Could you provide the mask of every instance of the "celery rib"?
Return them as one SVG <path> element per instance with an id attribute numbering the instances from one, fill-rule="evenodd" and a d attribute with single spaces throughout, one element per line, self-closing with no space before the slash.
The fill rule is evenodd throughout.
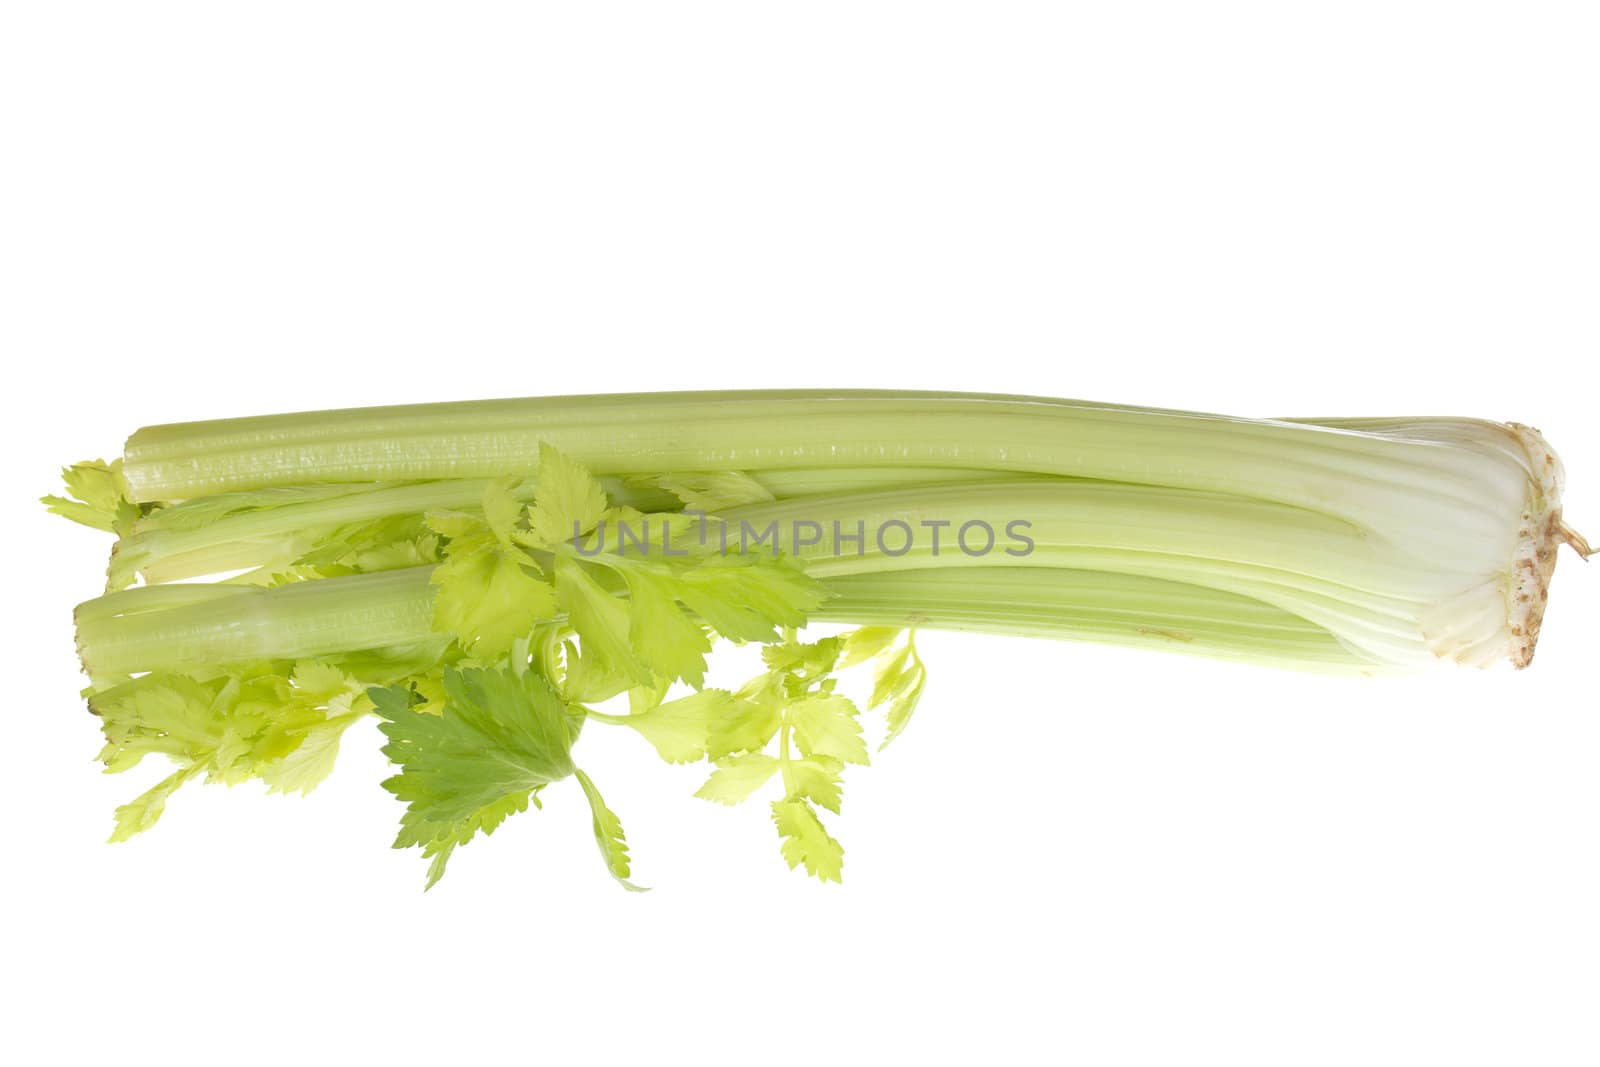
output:
<path id="1" fill-rule="evenodd" d="M 139 500 L 170 500 L 259 487 L 320 482 L 481 478 L 533 473 L 542 442 L 569 454 L 598 474 L 873 466 L 969 468 L 1212 490 L 1332 512 L 1368 525 L 1397 528 L 1396 516 L 1428 512 L 1494 523 L 1504 491 L 1520 494 L 1528 469 L 1514 453 L 1405 437 L 1393 424 L 1381 435 L 1303 423 L 1262 421 L 1055 400 L 978 395 L 848 392 L 692 393 L 515 399 L 281 415 L 146 428 L 133 434 L 125 449 L 125 478 Z M 1506 433 L 1496 424 L 1457 420 L 1479 438 Z"/>
<path id="2" fill-rule="evenodd" d="M 172 582 L 236 571 L 270 571 L 288 566 L 339 527 L 442 510 L 475 511 L 491 479 L 473 478 L 409 483 L 351 483 L 237 492 L 230 507 L 227 495 L 201 497 L 193 503 L 161 509 L 136 523 L 133 531 L 115 544 L 110 568 L 113 588 L 122 588 L 138 576 L 151 583 Z M 750 477 L 777 499 L 1016 479 L 1004 472 L 943 468 L 801 468 L 788 470 L 748 472 Z M 617 504 L 649 512 L 676 510 L 683 505 L 671 494 L 627 479 L 603 479 L 608 497 Z M 518 491 L 526 499 L 532 499 L 535 483 L 529 478 Z"/>
<path id="3" fill-rule="evenodd" d="M 818 620 L 867 624 L 918 625 L 936 629 L 976 629 L 1034 637 L 1056 637 L 1175 647 L 1182 651 L 1371 673 L 1385 664 L 1340 642 L 1328 630 L 1293 614 L 1246 596 L 1162 578 L 1061 568 L 1015 568 L 965 574 L 941 568 L 839 577 L 827 583 L 832 593 Z M 77 640 L 86 669 L 95 676 L 217 667 L 239 662 L 304 658 L 420 643 L 433 638 L 431 567 L 325 579 L 272 588 L 161 585 L 110 594 L 79 607 Z M 203 597 L 174 598 L 173 590 L 222 590 Z"/>

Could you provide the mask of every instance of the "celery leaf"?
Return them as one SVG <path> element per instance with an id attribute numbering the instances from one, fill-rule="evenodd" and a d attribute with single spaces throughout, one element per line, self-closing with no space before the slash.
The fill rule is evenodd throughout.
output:
<path id="1" fill-rule="evenodd" d="M 790 761 L 789 770 L 793 786 L 791 795 L 808 799 L 838 815 L 842 802 L 841 761 L 825 755 L 819 754 Z"/>
<path id="2" fill-rule="evenodd" d="M 489 833 L 511 813 L 524 810 L 536 791 L 575 772 L 570 752 L 582 721 L 541 676 L 533 672 L 475 668 L 447 670 L 442 678 L 447 699 L 440 715 L 418 711 L 411 688 L 400 686 L 369 690 L 370 697 L 382 721 L 380 728 L 388 740 L 382 751 L 401 771 L 384 782 L 384 787 L 408 805 L 394 847 L 420 845 L 433 860 L 428 885 L 437 881 L 453 849 L 480 833 Z"/>
<path id="3" fill-rule="evenodd" d="M 923 693 L 927 678 L 926 669 L 916 650 L 914 634 L 908 632 L 906 644 L 891 656 L 881 659 L 875 673 L 874 687 L 869 707 L 876 708 L 887 705 L 888 733 L 880 748 L 886 746 L 902 733 L 908 724 Z"/>
<path id="4" fill-rule="evenodd" d="M 757 752 L 764 748 L 777 733 L 782 723 L 782 706 L 772 699 L 749 699 L 742 690 L 738 698 L 728 709 L 729 713 L 713 725 L 706 742 L 706 756 L 714 762 L 742 752 Z"/>
<path id="5" fill-rule="evenodd" d="M 653 673 L 641 660 L 631 641 L 632 625 L 630 607 L 626 602 L 603 589 L 577 559 L 560 553 L 554 560 L 554 576 L 557 601 L 581 639 L 583 656 L 594 660 L 592 665 L 598 672 L 627 678 L 640 685 L 653 684 Z"/>
<path id="6" fill-rule="evenodd" d="M 443 631 L 455 635 L 468 654 L 481 659 L 492 659 L 506 654 L 514 641 L 529 634 L 539 621 L 551 618 L 557 611 L 556 595 L 547 582 L 531 574 L 529 566 L 516 554 L 507 553 L 492 543 L 455 541 L 448 547 L 445 561 L 434 570 L 431 580 L 438 588 L 434 606 L 435 625 Z"/>
<path id="7" fill-rule="evenodd" d="M 827 597 L 826 589 L 786 558 L 775 560 L 746 556 L 709 556 L 679 572 L 675 586 L 676 595 L 716 633 L 736 641 L 774 642 L 778 628 L 803 626 L 807 618 Z"/>
<path id="8" fill-rule="evenodd" d="M 745 505 L 774 501 L 773 494 L 749 475 L 735 471 L 715 472 L 652 475 L 631 480 L 637 484 L 643 484 L 666 491 L 679 499 L 686 508 L 708 514 L 714 514 L 724 510 Z"/>
<path id="9" fill-rule="evenodd" d="M 119 534 L 128 533 L 142 511 L 134 501 L 122 473 L 122 462 L 119 458 L 108 463 L 102 460 L 86 461 L 63 469 L 61 474 L 69 497 L 51 495 L 40 498 L 50 512 L 91 528 Z"/>
<path id="10" fill-rule="evenodd" d="M 674 763 L 694 762 L 705 756 L 712 739 L 726 724 L 737 720 L 748 711 L 734 695 L 724 690 L 707 689 L 625 716 L 609 718 L 605 721 L 624 724 L 634 729 L 652 744 L 663 760 Z"/>
<path id="11" fill-rule="evenodd" d="M 873 626 L 859 628 L 842 635 L 844 650 L 837 663 L 838 669 L 844 669 L 874 658 L 887 650 L 904 631 L 896 627 Z"/>
<path id="12" fill-rule="evenodd" d="M 631 867 L 628 848 L 620 820 L 606 804 L 590 778 L 582 769 L 576 769 L 575 775 L 591 808 L 594 835 L 608 870 L 621 886 L 630 891 L 637 892 L 647 889 L 630 881 Z"/>
<path id="13" fill-rule="evenodd" d="M 699 798 L 727 805 L 735 805 L 745 800 L 774 776 L 780 768 L 780 760 L 760 752 L 726 757 L 717 761 L 713 773 L 695 794 Z"/>
<path id="14" fill-rule="evenodd" d="M 607 500 L 603 488 L 587 469 L 548 444 L 541 444 L 534 501 L 527 511 L 528 534 L 521 540 L 533 547 L 547 548 L 573 542 L 596 527 L 606 512 Z"/>
<path id="15" fill-rule="evenodd" d="M 199 772 L 200 768 L 192 766 L 175 772 L 129 803 L 119 806 L 115 812 L 115 826 L 109 842 L 122 842 L 154 826 L 164 812 L 167 801 L 178 788 Z"/>
<path id="16" fill-rule="evenodd" d="M 332 771 L 343 732 L 369 709 L 364 689 L 340 669 L 327 664 L 303 662 L 285 677 L 283 665 L 261 665 L 203 681 L 179 674 L 150 674 L 92 694 L 89 707 L 99 716 L 106 743 L 99 756 L 109 773 L 134 768 L 146 755 L 164 755 L 180 770 L 117 812 L 117 828 L 112 840 L 123 840 L 156 824 L 171 793 L 185 782 L 203 776 L 206 781 L 233 784 L 257 778 L 275 792 L 308 792 Z"/>
<path id="17" fill-rule="evenodd" d="M 431 580 L 439 588 L 433 608 L 436 629 L 455 635 L 468 655 L 487 661 L 507 654 L 516 640 L 527 637 L 539 622 L 553 617 L 557 609 L 556 596 L 549 583 L 539 575 L 523 552 L 512 543 L 512 534 L 520 506 L 513 495 L 514 479 L 503 479 L 489 486 L 483 497 L 484 518 L 458 513 L 431 514 L 427 521 L 433 529 L 449 538 L 443 563 L 434 569 Z"/>
<path id="18" fill-rule="evenodd" d="M 816 755 L 830 757 L 845 763 L 866 764 L 868 755 L 854 703 L 842 695 L 829 693 L 809 696 L 791 703 L 785 713 L 801 751 L 808 756 Z"/>
<path id="19" fill-rule="evenodd" d="M 828 834 L 808 801 L 792 797 L 772 803 L 772 818 L 782 841 L 782 855 L 791 869 L 804 865 L 807 872 L 822 881 L 840 882 L 842 878 L 843 847 Z"/>
<path id="20" fill-rule="evenodd" d="M 630 566 L 621 570 L 628 589 L 631 615 L 629 638 L 640 659 L 655 672 L 670 679 L 681 679 L 698 689 L 704 682 L 706 656 L 712 645 L 703 629 L 684 614 L 675 599 L 675 584 L 671 578 L 637 566 Z"/>

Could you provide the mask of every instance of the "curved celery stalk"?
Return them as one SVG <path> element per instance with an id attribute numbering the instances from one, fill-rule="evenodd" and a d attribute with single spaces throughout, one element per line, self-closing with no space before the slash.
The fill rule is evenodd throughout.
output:
<path id="1" fill-rule="evenodd" d="M 1092 642 L 1153 649 L 1325 673 L 1378 674 L 1389 668 L 1339 640 L 1332 632 L 1295 615 L 1248 597 L 1165 579 L 1095 571 L 1023 567 L 990 570 L 978 573 L 931 569 L 840 577 L 827 583 L 837 596 L 819 611 L 818 620 L 850 624 L 949 630 Z"/>
<path id="2" fill-rule="evenodd" d="M 1379 673 L 1389 666 L 1340 641 L 1328 629 L 1249 597 L 1170 580 L 1128 574 L 1014 566 L 969 573 L 940 569 L 907 570 L 840 577 L 828 583 L 834 596 L 818 614 L 819 621 L 968 630 L 1157 647 L 1271 665 L 1345 673 Z M 168 591 L 219 587 L 175 585 L 115 592 L 82 605 L 77 611 L 79 652 L 91 676 L 117 676 L 147 671 L 212 669 L 239 662 L 296 659 L 418 644 L 433 639 L 431 567 L 327 579 L 267 589 L 238 587 L 185 601 Z"/>

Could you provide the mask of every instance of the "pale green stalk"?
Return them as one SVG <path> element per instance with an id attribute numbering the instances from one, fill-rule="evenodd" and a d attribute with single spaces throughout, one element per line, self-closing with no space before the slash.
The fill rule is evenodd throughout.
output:
<path id="1" fill-rule="evenodd" d="M 755 472 L 770 495 L 805 494 L 736 512 L 749 521 L 906 522 L 1028 521 L 1037 548 L 1023 560 L 944 553 L 935 565 L 956 570 L 1026 565 L 1160 579 L 1251 598 L 1326 629 L 1363 658 L 1403 668 L 1444 657 L 1476 665 L 1499 659 L 1528 663 L 1541 621 L 1556 545 L 1569 538 L 1559 519 L 1560 468 L 1537 433 L 1519 426 L 1460 419 L 1265 421 L 1024 397 L 953 394 L 806 391 L 785 393 L 689 393 L 502 400 L 272 416 L 147 428 L 129 440 L 123 472 L 135 497 L 149 501 L 304 484 L 400 479 L 477 479 L 533 473 L 544 443 L 607 476 Z M 823 579 L 935 566 L 930 554 L 917 549 L 906 556 L 811 556 L 811 573 Z M 915 491 L 848 494 L 896 484 L 875 472 L 885 467 L 919 483 Z"/>
<path id="2" fill-rule="evenodd" d="M 983 631 L 1037 637 L 1095 640 L 1340 673 L 1373 673 L 1385 665 L 1340 642 L 1327 630 L 1293 614 L 1249 598 L 1194 585 L 1140 576 L 1015 566 L 967 573 L 932 569 L 840 577 L 827 583 L 834 596 L 817 616 L 819 621 Z M 268 589 L 178 585 L 113 592 L 78 609 L 79 650 L 91 676 L 113 676 L 152 670 L 196 670 L 240 662 L 307 658 L 421 643 L 433 639 L 431 567 L 333 578 Z M 221 590 L 173 605 L 170 590 Z"/>
<path id="3" fill-rule="evenodd" d="M 126 445 L 124 474 L 137 500 L 179 500 L 216 492 L 305 483 L 495 477 L 534 472 L 541 442 L 554 446 L 600 475 L 830 467 L 951 467 L 1054 475 L 1217 491 L 1331 512 L 1369 526 L 1425 533 L 1434 518 L 1498 533 L 1506 499 L 1520 506 L 1531 467 L 1515 431 L 1498 424 L 1463 420 L 1392 420 L 1363 424 L 1364 434 L 1319 426 L 1044 399 L 960 394 L 802 391 L 612 395 L 480 401 L 280 415 L 152 427 L 135 432 Z"/>
<path id="4" fill-rule="evenodd" d="M 853 497 L 782 502 L 740 509 L 727 515 L 730 542 L 775 523 L 788 551 L 797 523 L 814 523 L 824 543 L 798 549 L 812 575 L 826 581 L 838 576 L 912 569 L 1068 568 L 1157 577 L 1249 596 L 1330 629 L 1373 658 L 1402 667 L 1434 660 L 1421 616 L 1464 596 L 1461 610 L 1484 614 L 1473 624 L 1482 642 L 1504 653 L 1506 610 L 1483 609 L 1476 593 L 1498 579 L 1491 563 L 1472 571 L 1418 552 L 1410 543 L 1394 543 L 1329 515 L 1263 501 L 1184 490 L 1097 483 L 1053 481 L 942 487 Z M 998 534 L 993 550 L 970 556 L 957 542 L 961 526 L 979 521 Z M 858 554 L 854 545 L 837 555 L 831 542 L 836 523 L 844 532 L 868 531 Z M 1004 530 L 1017 519 L 1025 522 L 1031 550 L 1007 549 Z M 889 523 L 904 523 L 882 547 L 871 531 L 888 530 Z M 899 554 L 907 527 L 915 535 L 908 551 Z M 942 534 L 936 554 L 931 534 L 935 528 Z"/>
<path id="5" fill-rule="evenodd" d="M 818 612 L 818 621 L 1087 641 L 1160 650 L 1326 673 L 1381 674 L 1386 667 L 1345 644 L 1326 629 L 1257 600 L 1199 586 L 1135 575 L 1076 570 L 1019 567 L 978 571 L 931 569 L 840 577 L 827 582 L 837 596 Z"/>
<path id="6" fill-rule="evenodd" d="M 192 669 L 272 659 L 295 659 L 415 644 L 433 637 L 430 568 L 409 569 L 305 582 L 271 588 L 181 584 L 132 589 L 108 594 L 79 606 L 75 614 L 80 658 L 91 678 L 166 669 Z"/>
<path id="7" fill-rule="evenodd" d="M 201 498 L 192 503 L 158 509 L 135 523 L 133 530 L 114 545 L 109 570 L 110 586 L 121 589 L 139 577 L 148 583 L 172 582 L 236 571 L 270 574 L 289 567 L 326 537 L 345 527 L 442 510 L 475 511 L 491 479 L 466 478 L 414 483 L 357 483 L 259 489 Z M 897 487 L 1014 479 L 1003 472 L 939 468 L 824 468 L 747 472 L 756 487 L 777 499 L 883 490 Z M 616 504 L 648 512 L 677 510 L 684 505 L 670 493 L 633 479 L 604 478 L 607 495 Z M 531 477 L 519 488 L 519 495 L 531 500 L 537 487 Z"/>

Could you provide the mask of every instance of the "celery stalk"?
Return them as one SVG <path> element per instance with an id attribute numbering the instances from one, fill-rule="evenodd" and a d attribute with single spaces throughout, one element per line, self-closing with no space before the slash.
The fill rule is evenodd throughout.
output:
<path id="1" fill-rule="evenodd" d="M 843 576 L 828 583 L 834 595 L 816 615 L 821 622 L 989 632 L 1034 637 L 1091 640 L 1338 673 L 1379 673 L 1385 664 L 1340 641 L 1329 630 L 1258 600 L 1197 585 L 1137 575 L 1055 568 L 1007 567 L 967 573 L 935 568 Z M 333 578 L 275 588 L 227 587 L 226 593 L 171 604 L 170 590 L 216 589 L 211 586 L 160 586 L 113 593 L 81 605 L 77 614 L 80 653 L 91 676 L 113 676 L 149 671 L 214 670 L 235 662 L 308 658 L 422 643 L 433 637 L 431 568 Z"/>
<path id="2" fill-rule="evenodd" d="M 710 764 L 700 797 L 735 804 L 770 781 L 783 790 L 770 809 L 787 864 L 838 880 L 844 855 L 818 811 L 838 812 L 843 768 L 868 761 L 859 708 L 834 677 L 857 663 L 874 663 L 869 710 L 882 708 L 889 740 L 904 730 L 928 677 L 914 640 L 918 628 L 1096 641 L 1333 674 L 1380 675 L 1441 663 L 1526 665 L 1533 657 L 1559 545 L 1590 551 L 1560 518 L 1561 465 L 1537 432 L 1521 425 L 1446 418 L 1258 420 L 1038 398 L 971 394 L 801 391 L 624 395 L 487 401 L 290 414 L 139 429 L 119 461 L 82 463 L 65 471 L 70 497 L 45 498 L 54 512 L 117 536 L 107 594 L 76 609 L 78 645 L 113 771 L 160 753 L 179 769 L 118 813 L 118 840 L 152 825 L 173 789 L 196 778 L 306 791 L 327 773 L 346 725 L 375 712 L 399 772 L 384 785 L 408 804 L 396 847 L 421 847 L 436 881 L 452 851 L 534 804 L 540 790 L 571 777 L 581 786 L 608 872 L 634 889 L 622 825 L 571 751 L 584 722 L 635 729 L 667 761 Z M 706 687 L 706 656 L 717 638 L 762 644 L 764 672 L 733 691 Z M 857 627 L 813 642 L 798 635 L 809 621 Z M 626 693 L 629 714 L 589 707 Z"/>
<path id="3" fill-rule="evenodd" d="M 475 511 L 491 480 L 480 477 L 409 483 L 326 483 L 308 487 L 271 488 L 202 497 L 193 504 L 164 508 L 135 522 L 131 531 L 114 545 L 109 574 L 112 588 L 123 588 L 140 576 L 148 583 L 172 582 L 236 571 L 252 571 L 268 578 L 314 548 L 324 538 L 350 526 L 444 510 Z M 753 483 L 776 500 L 893 488 L 1017 479 L 1005 472 L 942 468 L 806 468 L 746 472 Z M 638 481 L 612 477 L 601 481 L 614 503 L 648 511 L 674 510 L 681 506 L 671 494 Z M 531 501 L 536 487 L 530 478 L 519 487 L 518 495 Z"/>
<path id="4" fill-rule="evenodd" d="M 120 675 L 154 670 L 215 668 L 258 660 L 299 659 L 343 652 L 414 644 L 432 637 L 432 597 L 427 568 L 407 569 L 274 587 L 167 585 L 112 592 L 80 606 L 75 613 L 80 656 L 90 676 Z"/>

